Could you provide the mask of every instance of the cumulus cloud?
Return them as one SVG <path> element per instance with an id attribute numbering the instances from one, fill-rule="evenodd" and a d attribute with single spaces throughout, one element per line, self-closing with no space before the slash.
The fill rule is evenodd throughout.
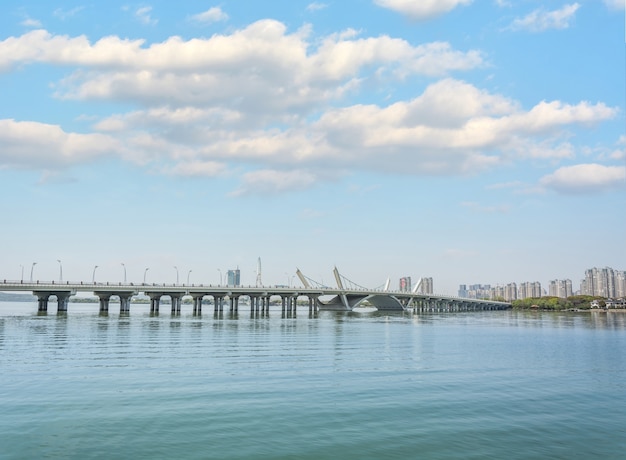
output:
<path id="1" fill-rule="evenodd" d="M 16 168 L 33 169 L 61 168 L 70 165 L 90 161 L 95 158 L 114 153 L 120 153 L 124 150 L 116 140 L 103 134 L 81 134 L 64 132 L 59 126 L 34 122 L 21 122 L 10 119 L 1 119 L 0 124 L 0 169 Z"/>
<path id="2" fill-rule="evenodd" d="M 217 22 L 224 21 L 228 20 L 229 16 L 225 13 L 218 7 L 212 7 L 206 11 L 192 16 L 190 20 L 202 23 L 212 23 Z"/>
<path id="3" fill-rule="evenodd" d="M 550 29 L 565 29 L 569 27 L 571 22 L 574 18 L 575 13 L 579 9 L 581 5 L 577 3 L 565 5 L 560 9 L 551 11 L 540 8 L 530 13 L 525 17 L 516 19 L 509 25 L 509 30 L 525 30 L 533 32 L 541 32 Z"/>
<path id="4" fill-rule="evenodd" d="M 421 20 L 432 18 L 446 13 L 459 6 L 471 4 L 472 0 L 422 0 L 418 1 L 410 0 L 375 0 L 375 3 L 380 6 L 397 12 L 407 16 L 412 19 Z"/>
<path id="5" fill-rule="evenodd" d="M 215 35 L 210 38 L 185 40 L 175 37 L 147 46 L 143 40 L 129 40 L 109 35 L 92 44 L 85 36 L 73 37 L 53 35 L 43 30 L 32 31 L 19 37 L 9 37 L 0 43 L 0 69 L 8 70 L 17 65 L 35 62 L 80 67 L 56 86 L 56 95 L 61 98 L 134 101 L 147 106 L 205 106 L 228 105 L 259 117 L 268 114 L 313 110 L 358 89 L 369 78 L 405 78 L 411 75 L 443 76 L 451 72 L 468 70 L 484 65 L 483 55 L 477 51 L 457 51 L 445 42 L 428 43 L 415 46 L 404 40 L 387 36 L 361 38 L 354 32 L 329 36 L 315 46 L 307 39 L 310 32 L 307 28 L 288 34 L 284 24 L 273 20 L 262 20 L 227 35 Z"/>
<path id="6" fill-rule="evenodd" d="M 507 163 L 526 160 L 554 162 L 575 156 L 569 131 L 575 125 L 583 128 L 615 117 L 617 110 L 602 103 L 542 101 L 526 109 L 517 101 L 448 76 L 452 72 L 483 66 L 483 56 L 477 51 L 458 51 L 442 41 L 417 45 L 387 36 L 364 38 L 351 29 L 313 42 L 307 27 L 290 34 L 280 21 L 262 20 L 228 34 L 188 40 L 176 36 L 155 44 L 109 36 L 92 43 L 84 36 L 74 37 L 54 35 L 40 29 L 0 41 L 0 69 L 7 70 L 30 63 L 47 63 L 71 68 L 69 76 L 54 85 L 58 98 L 136 103 L 136 109 L 96 120 L 92 128 L 100 134 L 68 134 L 57 126 L 3 120 L 5 130 L 0 132 L 0 157 L 3 167 L 61 167 L 109 153 L 163 174 L 197 177 L 214 177 L 245 169 L 236 197 L 255 191 L 275 193 L 302 189 L 358 170 L 420 175 L 472 174 Z M 368 78 L 384 78 L 401 79 L 414 74 L 440 77 L 411 99 L 381 105 L 373 104 L 345 105 L 345 95 L 359 92 Z M 20 128 L 26 134 L 15 137 Z"/>
<path id="7" fill-rule="evenodd" d="M 563 193 L 578 193 L 601 192 L 619 188 L 626 189 L 626 167 L 622 166 L 608 166 L 592 163 L 563 167 L 558 169 L 553 173 L 542 178 L 540 183 L 543 187 Z"/>

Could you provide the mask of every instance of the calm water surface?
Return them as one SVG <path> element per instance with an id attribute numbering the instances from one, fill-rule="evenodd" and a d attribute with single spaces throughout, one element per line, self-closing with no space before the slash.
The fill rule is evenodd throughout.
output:
<path id="1" fill-rule="evenodd" d="M 183 308 L 182 316 L 150 316 L 145 305 L 132 305 L 130 316 L 99 316 L 96 305 L 70 304 L 68 315 L 58 317 L 54 310 L 40 317 L 34 303 L 0 303 L 0 459 L 60 458 L 303 459 L 337 458 L 380 459 L 555 458 L 561 459 L 626 458 L 626 315 L 622 313 L 569 313 L 565 314 L 498 312 L 431 315 L 323 312 L 313 319 L 302 309 L 296 318 L 282 318 L 280 310 L 271 311 L 269 317 L 251 318 L 248 312 L 216 318 L 212 312 L 196 318 Z"/>

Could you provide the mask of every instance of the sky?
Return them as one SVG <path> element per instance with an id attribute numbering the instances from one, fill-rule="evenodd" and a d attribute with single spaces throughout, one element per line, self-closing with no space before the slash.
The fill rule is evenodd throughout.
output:
<path id="1" fill-rule="evenodd" d="M 230 269 L 240 268 L 243 285 L 255 285 L 259 257 L 263 284 L 297 284 L 296 268 L 320 283 L 334 286 L 333 267 L 353 283 L 370 288 L 382 286 L 388 277 L 395 288 L 400 277 L 433 277 L 435 293 L 455 295 L 460 284 L 500 284 L 571 279 L 576 291 L 587 268 L 607 266 L 626 271 L 626 134 L 625 9 L 623 0 L 540 1 L 530 0 L 336 0 L 332 1 L 258 0 L 106 2 L 3 0 L 0 13 L 0 279 L 59 280 L 120 282 L 126 269 L 128 282 L 218 284 Z"/>

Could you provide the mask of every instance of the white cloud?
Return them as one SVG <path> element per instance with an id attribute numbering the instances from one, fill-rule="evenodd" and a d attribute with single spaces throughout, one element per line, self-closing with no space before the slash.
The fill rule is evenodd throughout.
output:
<path id="1" fill-rule="evenodd" d="M 306 28 L 287 35 L 285 24 L 271 20 L 262 20 L 229 35 L 216 35 L 206 39 L 183 40 L 177 36 L 144 48 L 144 40 L 128 40 L 113 36 L 103 38 L 92 44 L 85 36 L 73 37 L 52 35 L 44 30 L 33 31 L 18 37 L 10 37 L 0 42 L 0 70 L 24 63 L 41 62 L 81 67 L 56 86 L 57 95 L 64 98 L 89 99 L 134 100 L 144 105 L 209 106 L 225 104 L 261 116 L 276 112 L 314 110 L 355 90 L 369 78 L 404 78 L 410 75 L 445 75 L 450 72 L 469 70 L 483 65 L 483 57 L 479 51 L 456 51 L 447 43 L 437 42 L 414 46 L 404 40 L 388 37 L 360 38 L 353 32 L 328 36 L 317 48 L 306 39 L 310 31 Z"/>
<path id="2" fill-rule="evenodd" d="M 146 25 L 156 25 L 159 21 L 151 17 L 152 7 L 147 6 L 138 8 L 135 12 L 135 17 L 142 23 Z"/>
<path id="3" fill-rule="evenodd" d="M 606 166 L 598 164 L 580 164 L 577 165 L 559 168 L 553 173 L 542 178 L 540 183 L 543 187 L 564 193 L 579 193 L 600 192 L 618 188 L 626 189 L 626 167 L 622 166 Z"/>
<path id="4" fill-rule="evenodd" d="M 161 157 L 187 164 L 210 162 L 247 164 L 275 172 L 247 176 L 249 181 L 258 180 L 260 189 L 268 189 L 272 178 L 284 179 L 276 172 L 285 169 L 303 171 L 331 170 L 339 174 L 358 169 L 424 175 L 433 174 L 442 175 L 474 173 L 508 162 L 528 159 L 554 161 L 573 157 L 573 147 L 562 139 L 570 136 L 564 130 L 575 124 L 585 125 L 614 117 L 617 111 L 602 104 L 581 103 L 574 105 L 564 104 L 558 101 L 540 103 L 526 112 L 516 102 L 499 95 L 480 90 L 470 84 L 447 78 L 427 87 L 422 95 L 410 101 L 394 103 L 388 106 L 362 105 L 327 110 L 319 119 L 307 122 L 296 118 L 282 129 L 260 127 L 245 123 L 246 114 L 225 109 L 171 108 L 164 107 L 135 112 L 102 120 L 97 127 L 126 140 L 130 150 L 142 161 L 159 161 Z M 282 184 L 306 184 L 320 177 L 314 171 L 308 179 L 295 183 L 283 179 Z"/>
<path id="5" fill-rule="evenodd" d="M 57 8 L 53 13 L 54 16 L 57 17 L 62 20 L 65 20 L 72 17 L 76 15 L 86 7 L 82 6 L 79 6 L 69 10 L 65 10 L 61 8 Z"/>
<path id="6" fill-rule="evenodd" d="M 113 138 L 100 134 L 81 134 L 64 132 L 59 126 L 33 122 L 20 122 L 10 119 L 0 119 L 0 169 L 14 168 L 37 169 L 60 168 L 74 164 L 93 160 L 94 158 L 123 151 L 120 144 Z"/>
<path id="7" fill-rule="evenodd" d="M 526 110 L 517 101 L 453 78 L 444 78 L 429 85 L 414 98 L 385 105 L 341 105 L 346 94 L 359 92 L 367 78 L 402 78 L 407 75 L 443 75 L 455 70 L 470 69 L 484 64 L 480 52 L 458 52 L 445 42 L 416 45 L 386 36 L 365 39 L 351 29 L 311 44 L 308 27 L 288 35 L 284 24 L 266 19 L 229 34 L 189 40 L 176 37 L 147 46 L 144 41 L 105 37 L 91 44 L 86 37 L 59 36 L 40 30 L 0 41 L 0 68 L 8 69 L 33 62 L 79 67 L 68 77 L 54 86 L 60 98 L 93 99 L 139 103 L 139 109 L 95 121 L 93 128 L 102 134 L 82 135 L 62 132 L 61 128 L 41 124 L 36 132 L 11 144 L 6 133 L 0 139 L 4 167 L 35 167 L 40 159 L 36 152 L 46 151 L 45 167 L 60 167 L 98 155 L 112 154 L 145 166 L 158 173 L 212 178 L 239 169 L 248 170 L 235 196 L 258 190 L 269 193 L 308 187 L 321 180 L 329 180 L 357 170 L 423 175 L 472 174 L 507 163 L 529 160 L 553 163 L 573 156 L 571 126 L 586 127 L 615 117 L 617 110 L 602 103 L 543 101 Z M 61 148 L 74 136 L 93 148 L 76 149 L 72 156 Z M 49 149 L 31 147 L 33 142 L 58 147 Z M 20 157 L 22 146 L 32 153 Z"/>
<path id="8" fill-rule="evenodd" d="M 34 19 L 30 18 L 25 18 L 20 24 L 25 27 L 32 28 L 40 28 L 42 24 L 39 20 Z"/>
<path id="9" fill-rule="evenodd" d="M 224 21 L 228 20 L 229 16 L 225 13 L 218 7 L 212 7 L 206 11 L 195 15 L 191 17 L 191 20 L 198 22 L 205 23 L 212 23 L 217 22 Z"/>
<path id="10" fill-rule="evenodd" d="M 577 3 L 565 5 L 560 9 L 549 12 L 542 8 L 535 10 L 522 18 L 515 19 L 508 28 L 512 30 L 527 30 L 533 32 L 541 32 L 550 29 L 565 29 L 570 26 L 570 22 L 574 19 L 574 15 L 581 5 Z"/>
<path id="11" fill-rule="evenodd" d="M 316 11 L 324 9 L 328 7 L 328 5 L 323 3 L 315 2 L 311 3 L 306 7 L 307 12 L 308 11 Z"/>
<path id="12" fill-rule="evenodd" d="M 427 19 L 444 14 L 461 5 L 469 5 L 473 0 L 421 0 L 417 1 L 413 0 L 373 0 L 376 4 L 384 8 L 387 8 L 417 20 L 422 20 Z"/>

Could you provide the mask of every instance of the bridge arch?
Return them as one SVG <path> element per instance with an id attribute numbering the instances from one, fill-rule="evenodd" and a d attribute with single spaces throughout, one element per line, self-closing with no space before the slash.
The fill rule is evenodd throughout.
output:
<path id="1" fill-rule="evenodd" d="M 379 294 L 365 294 L 361 295 L 353 294 L 342 295 L 336 296 L 325 302 L 320 301 L 320 308 L 326 310 L 338 310 L 349 311 L 360 306 L 365 302 L 379 310 L 386 311 L 403 311 L 404 308 L 401 302 L 394 296 L 387 294 Z"/>

